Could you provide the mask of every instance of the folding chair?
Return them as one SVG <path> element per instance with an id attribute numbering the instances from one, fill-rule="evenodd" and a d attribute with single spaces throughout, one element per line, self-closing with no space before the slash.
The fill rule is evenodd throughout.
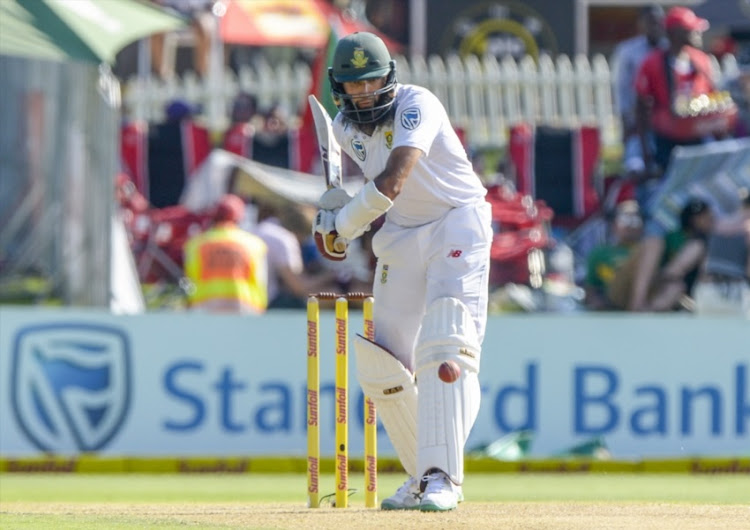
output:
<path id="1" fill-rule="evenodd" d="M 531 278 L 535 274 L 539 275 L 541 271 L 533 270 L 532 263 L 543 259 L 543 251 L 550 245 L 549 223 L 553 216 L 552 210 L 545 205 L 543 201 L 535 201 L 529 196 L 518 193 L 509 186 L 497 185 L 488 188 L 487 200 L 492 205 L 493 239 L 491 249 L 490 284 L 494 287 L 510 283 L 531 285 L 540 282 L 542 278 Z"/>
<path id="2" fill-rule="evenodd" d="M 597 127 L 585 126 L 570 128 L 539 126 L 522 123 L 511 127 L 509 149 L 510 161 L 516 176 L 516 186 L 519 193 L 531 195 L 535 199 L 544 201 L 554 212 L 553 226 L 568 229 L 575 228 L 600 207 L 601 197 L 597 175 L 600 153 L 600 133 Z"/>

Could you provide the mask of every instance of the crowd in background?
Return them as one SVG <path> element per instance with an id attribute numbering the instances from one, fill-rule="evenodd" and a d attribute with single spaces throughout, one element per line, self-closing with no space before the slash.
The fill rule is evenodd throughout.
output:
<path id="1" fill-rule="evenodd" d="M 521 266 L 527 268 L 520 282 L 527 296 L 552 293 L 569 301 L 567 309 L 646 311 L 749 312 L 748 279 L 750 275 L 750 200 L 746 189 L 737 189 L 737 211 L 726 219 L 716 219 L 710 202 L 693 196 L 682 207 L 678 230 L 667 230 L 650 216 L 649 202 L 663 182 L 673 148 L 748 135 L 749 79 L 744 75 L 725 87 L 715 86 L 700 38 L 708 23 L 682 6 L 665 11 L 655 4 L 641 10 L 636 35 L 618 45 L 611 59 L 614 76 L 613 95 L 622 126 L 622 157 L 618 174 L 605 176 L 619 190 L 608 200 L 601 200 L 597 213 L 604 226 L 577 264 L 565 259 L 566 235 L 576 226 L 554 231 L 555 217 L 551 217 L 549 243 L 540 247 L 547 262 L 540 267 L 524 252 Z M 230 125 L 220 138 L 212 137 L 194 118 L 196 110 L 180 99 L 166 106 L 163 124 L 123 124 L 123 172 L 152 208 L 176 208 L 187 180 L 215 146 L 267 165 L 297 170 L 301 168 L 297 117 L 279 105 L 260 110 L 253 95 L 240 92 L 228 113 Z M 203 231 L 215 230 L 216 214 L 227 201 L 236 205 L 231 216 L 232 230 L 254 234 L 256 239 L 243 239 L 248 255 L 224 262 L 245 263 L 240 269 L 225 266 L 226 281 L 249 282 L 254 290 L 264 290 L 246 312 L 261 313 L 268 309 L 303 307 L 308 293 L 320 291 L 368 290 L 373 266 L 366 239 L 353 249 L 349 267 L 340 268 L 321 258 L 310 238 L 310 224 L 314 208 L 281 206 L 252 196 L 228 197 L 185 234 L 185 249 L 194 248 Z M 728 128 L 688 136 L 662 119 L 697 94 L 716 95 L 730 90 L 739 109 L 739 118 Z M 223 272 L 195 276 L 195 257 L 188 251 L 170 258 L 190 281 L 187 295 L 190 305 L 197 308 L 196 293 L 206 292 L 201 278 L 215 278 Z M 518 200 L 522 190 L 509 169 L 509 152 L 494 167 L 507 178 L 490 186 L 505 188 L 500 194 L 507 203 Z M 551 305 L 524 304 L 517 285 L 513 285 L 513 309 L 550 309 Z M 507 277 L 490 285 L 507 295 Z M 476 157 L 476 171 L 485 178 L 487 174 L 483 159 Z M 225 238 L 235 250 L 241 244 L 225 228 Z M 220 249 L 215 237 L 212 246 L 217 255 L 229 256 L 230 249 Z M 534 283 L 537 275 L 546 275 L 549 282 Z M 251 266 L 263 257 L 264 267 Z M 552 280 L 563 278 L 563 289 Z M 500 304 L 500 310 L 508 310 L 509 304 Z M 245 206 L 240 213 L 236 200 Z M 139 145 L 143 156 L 135 156 Z M 170 280 L 178 281 L 175 270 Z M 345 164 L 350 172 L 356 166 Z"/>
<path id="2" fill-rule="evenodd" d="M 642 9 L 638 22 L 640 34 L 618 45 L 613 56 L 615 102 L 621 119 L 623 136 L 623 174 L 634 190 L 633 200 L 621 203 L 613 212 L 611 241 L 590 254 L 586 277 L 588 307 L 639 311 L 706 310 L 701 298 L 696 304 L 694 293 L 700 280 L 702 291 L 708 283 L 722 284 L 721 289 L 733 290 L 732 297 L 747 311 L 747 282 L 750 266 L 748 255 L 749 228 L 745 227 L 746 237 L 720 243 L 719 227 L 708 201 L 693 196 L 683 205 L 677 230 L 666 230 L 650 210 L 652 199 L 661 187 L 675 147 L 697 145 L 747 134 L 747 123 L 740 119 L 734 122 L 729 120 L 713 130 L 689 130 L 695 120 L 687 111 L 701 93 L 713 98 L 722 93 L 713 78 L 708 54 L 702 51 L 702 35 L 710 25 L 685 7 L 672 7 L 667 13 L 657 4 Z M 719 254 L 731 262 L 732 273 L 712 274 L 711 268 Z M 737 201 L 737 216 L 747 218 L 747 189 L 739 189 Z M 739 94 L 738 100 L 747 104 L 747 94 Z"/>

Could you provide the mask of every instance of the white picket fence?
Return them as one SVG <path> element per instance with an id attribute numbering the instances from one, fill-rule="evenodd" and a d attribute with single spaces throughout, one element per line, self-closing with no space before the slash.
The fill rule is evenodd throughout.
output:
<path id="1" fill-rule="evenodd" d="M 555 58 L 542 55 L 537 63 L 529 56 L 517 61 L 509 57 L 499 60 L 492 56 L 481 59 L 473 55 L 463 59 L 458 56 L 419 58 L 410 62 L 401 57 L 397 59 L 399 82 L 419 84 L 432 90 L 444 103 L 455 126 L 463 128 L 472 147 L 506 145 L 508 127 L 521 121 L 562 126 L 597 125 L 603 133 L 604 145 L 613 145 L 619 142 L 618 119 L 613 107 L 610 68 L 605 56 L 597 55 L 590 60 L 584 54 L 572 57 L 560 55 Z M 295 114 L 303 111 L 312 78 L 309 68 L 303 64 L 262 65 L 253 69 L 245 68 L 237 76 L 227 69 L 221 79 L 210 78 L 204 81 L 191 74 L 167 82 L 152 78 L 133 78 L 125 83 L 124 92 L 126 117 L 151 121 L 162 121 L 165 103 L 175 98 L 181 98 L 203 108 L 203 119 L 211 131 L 220 132 L 226 128 L 232 100 L 240 90 L 255 94 L 262 109 L 278 102 Z M 714 65 L 719 79 L 735 75 L 738 71 L 736 60 L 731 56 Z"/>

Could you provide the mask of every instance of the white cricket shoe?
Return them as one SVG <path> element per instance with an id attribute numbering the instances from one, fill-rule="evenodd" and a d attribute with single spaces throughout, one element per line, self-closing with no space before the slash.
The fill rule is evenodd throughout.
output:
<path id="1" fill-rule="evenodd" d="M 463 501 L 463 497 L 461 487 L 453 484 L 444 472 L 438 470 L 434 470 L 429 474 L 424 476 L 421 480 L 425 482 L 425 487 L 419 507 L 420 511 L 446 511 L 456 509 L 458 502 Z"/>
<path id="2" fill-rule="evenodd" d="M 392 496 L 387 498 L 382 501 L 381 506 L 381 510 L 416 510 L 420 509 L 421 492 L 419 486 L 419 481 L 413 477 L 409 477 L 406 481 Z"/>

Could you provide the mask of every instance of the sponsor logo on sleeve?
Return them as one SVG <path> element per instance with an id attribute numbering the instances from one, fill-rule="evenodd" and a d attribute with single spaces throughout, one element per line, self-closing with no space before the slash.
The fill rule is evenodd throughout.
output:
<path id="1" fill-rule="evenodd" d="M 421 113 L 418 107 L 412 107 L 403 111 L 401 115 L 401 123 L 404 128 L 410 130 L 414 130 L 420 125 L 421 121 Z"/>

